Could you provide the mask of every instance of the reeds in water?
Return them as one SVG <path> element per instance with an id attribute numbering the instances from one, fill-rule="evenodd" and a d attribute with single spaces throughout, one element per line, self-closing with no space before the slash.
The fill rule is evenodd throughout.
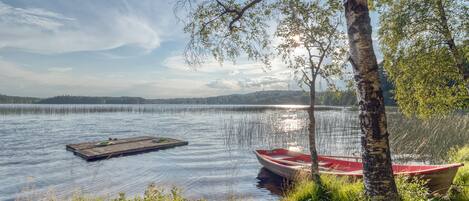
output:
<path id="1" fill-rule="evenodd" d="M 307 126 L 309 121 L 306 111 L 302 110 L 288 110 L 290 111 L 274 112 L 251 115 L 247 115 L 237 119 L 233 118 L 229 119 L 224 122 L 224 126 L 225 144 L 229 147 L 235 146 L 238 148 L 254 149 L 259 148 L 269 149 L 283 147 L 306 151 L 308 150 L 308 133 Z M 355 115 L 351 115 L 349 111 L 328 111 L 318 112 L 316 119 L 316 140 L 318 149 L 321 154 L 351 155 L 360 152 L 359 139 L 359 129 Z"/>
<path id="2" fill-rule="evenodd" d="M 401 159 L 426 161 L 434 163 L 441 163 L 447 160 L 447 153 L 452 147 L 461 146 L 469 143 L 469 114 L 455 114 L 448 116 L 435 117 L 427 120 L 421 120 L 413 118 L 407 118 L 398 113 L 388 115 L 388 124 L 390 135 L 390 140 L 393 153 L 403 156 Z"/>
<path id="3" fill-rule="evenodd" d="M 195 113 L 193 112 L 205 113 L 209 112 L 213 113 L 236 112 L 262 112 L 274 110 L 291 110 L 292 108 L 296 110 L 303 110 L 307 108 L 307 106 L 295 105 L 218 105 L 190 105 L 168 104 L 0 104 L 0 115 L 15 115 L 38 114 L 57 114 L 61 115 L 72 114 L 95 113 Z M 328 106 L 320 106 L 317 110 L 340 110 L 340 107 Z"/>

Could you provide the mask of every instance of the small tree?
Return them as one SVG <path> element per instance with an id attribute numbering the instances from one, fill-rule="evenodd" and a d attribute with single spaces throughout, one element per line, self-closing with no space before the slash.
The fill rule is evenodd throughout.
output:
<path id="1" fill-rule="evenodd" d="M 381 0 L 378 8 L 381 14 L 380 19 L 381 26 L 379 31 L 380 41 L 384 58 L 384 66 L 395 85 L 396 89 L 395 97 L 402 111 L 407 115 L 416 115 L 422 118 L 449 112 L 458 109 L 469 107 L 469 75 L 468 50 L 469 8 L 467 2 L 460 0 L 411 0 L 389 1 Z"/>
<path id="2" fill-rule="evenodd" d="M 339 28 L 342 24 L 340 13 L 340 1 L 336 0 L 324 1 L 319 0 L 307 1 L 297 1 L 281 0 L 274 3 L 267 3 L 259 1 L 253 1 L 241 5 L 235 1 L 216 1 L 201 3 L 196 7 L 194 12 L 189 14 L 195 19 L 186 24 L 185 31 L 191 34 L 191 39 L 186 50 L 186 57 L 189 64 L 196 64 L 202 62 L 202 58 L 208 55 L 208 50 L 218 61 L 222 62 L 226 59 L 234 60 L 243 53 L 247 54 L 250 59 L 261 61 L 268 67 L 270 67 L 269 59 L 273 57 L 271 50 L 276 49 L 278 55 L 295 74 L 301 84 L 306 84 L 309 88 L 310 100 L 308 129 L 309 133 L 309 147 L 312 161 L 311 170 L 312 179 L 316 182 L 320 183 L 318 161 L 315 139 L 315 121 L 314 112 L 316 83 L 318 75 L 326 80 L 332 86 L 331 78 L 342 74 L 346 52 L 345 35 Z M 281 41 L 277 44 L 272 44 L 273 37 L 266 32 L 267 23 L 275 23 L 268 18 L 272 15 L 273 7 L 279 20 L 274 36 Z"/>
<path id="3" fill-rule="evenodd" d="M 342 75 L 346 53 L 345 34 L 338 29 L 342 24 L 340 15 L 338 14 L 340 10 L 340 1 L 332 1 L 326 2 L 318 0 L 309 2 L 299 1 L 287 1 L 278 7 L 283 17 L 280 21 L 275 35 L 282 41 L 277 46 L 278 53 L 289 68 L 293 70 L 301 84 L 309 86 L 310 104 L 308 111 L 309 119 L 308 129 L 309 133 L 309 147 L 312 161 L 311 170 L 313 180 L 319 182 L 319 173 L 318 162 L 315 139 L 315 110 L 316 84 L 318 75 L 327 81 L 332 86 L 331 78 Z"/>
<path id="4" fill-rule="evenodd" d="M 373 200 L 398 200 L 398 195 L 392 172 L 392 168 L 388 137 L 387 125 L 382 92 L 380 85 L 377 61 L 373 49 L 371 35 L 371 27 L 367 0 L 347 0 L 342 2 L 345 13 L 350 50 L 349 60 L 352 65 L 357 88 L 357 97 L 360 110 L 359 120 L 362 132 L 363 165 L 364 180 L 366 192 Z M 193 5 L 190 0 L 181 0 L 177 6 L 190 7 L 188 17 L 190 21 L 186 24 L 185 31 L 192 35 L 186 53 L 189 63 L 195 63 L 208 54 L 212 54 L 217 60 L 222 61 L 226 58 L 234 59 L 244 52 L 252 59 L 262 60 L 265 64 L 269 64 L 269 57 L 264 54 L 271 46 L 271 41 L 266 30 L 273 14 L 278 9 L 296 2 L 304 2 L 299 0 L 284 0 L 272 1 L 252 0 L 248 1 L 226 0 L 201 1 Z M 325 0 L 317 2 L 335 2 L 332 0 Z M 315 12 L 303 10 L 313 14 Z M 316 174 L 313 170 L 312 174 Z"/>

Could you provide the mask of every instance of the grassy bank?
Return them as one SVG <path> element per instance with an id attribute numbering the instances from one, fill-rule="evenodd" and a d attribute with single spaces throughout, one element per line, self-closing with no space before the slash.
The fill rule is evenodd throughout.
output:
<path id="1" fill-rule="evenodd" d="M 323 186 L 321 187 L 310 181 L 298 181 L 284 197 L 282 201 L 319 201 L 323 200 L 346 201 L 363 201 L 367 200 L 364 191 L 363 182 L 360 180 L 351 180 L 344 177 L 326 176 L 322 176 Z M 444 201 L 448 200 L 455 201 L 464 201 L 469 200 L 469 145 L 461 148 L 450 151 L 447 158 L 449 158 L 448 162 L 462 162 L 468 165 L 459 169 L 459 170 L 454 180 L 454 186 L 448 191 L 447 195 L 435 196 L 430 194 L 425 186 L 425 181 L 402 177 L 397 177 L 396 181 L 399 193 L 403 201 L 423 201 L 431 199 L 432 200 Z"/>
<path id="2" fill-rule="evenodd" d="M 454 182 L 455 186 L 449 191 L 448 196 L 454 200 L 469 200 L 469 145 L 466 145 L 465 147 L 452 149 L 449 153 L 449 162 L 462 162 L 466 165 L 464 166 L 459 168 L 459 170 L 456 175 L 455 178 Z"/>
<path id="3" fill-rule="evenodd" d="M 301 181 L 294 185 L 291 191 L 286 194 L 282 201 L 356 201 L 366 201 L 367 199 L 364 193 L 364 186 L 362 180 L 356 180 L 354 181 L 344 177 L 326 176 L 321 177 L 323 184 L 322 188 L 310 181 Z M 424 187 L 425 181 L 415 180 L 403 177 L 398 177 L 396 180 L 399 192 L 403 201 L 424 201 L 428 199 L 429 195 L 428 190 Z"/>

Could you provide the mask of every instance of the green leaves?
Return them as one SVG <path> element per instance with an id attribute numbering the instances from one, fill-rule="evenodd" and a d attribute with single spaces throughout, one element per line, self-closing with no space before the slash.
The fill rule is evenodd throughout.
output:
<path id="1" fill-rule="evenodd" d="M 401 110 L 408 116 L 417 116 L 421 118 L 426 118 L 430 116 L 448 113 L 455 110 L 469 107 L 469 80 L 464 80 L 462 71 L 458 61 L 463 60 L 467 63 L 467 51 L 464 47 L 467 42 L 467 23 L 469 16 L 467 5 L 457 0 L 428 1 L 422 0 L 378 1 L 380 16 L 380 25 L 379 33 L 381 49 L 384 55 L 385 67 L 396 87 L 396 99 Z M 456 47 L 449 45 L 451 41 L 455 41 Z M 461 52 L 464 58 L 455 53 Z M 444 5 L 443 12 L 440 8 Z"/>
<path id="2" fill-rule="evenodd" d="M 343 62 L 347 52 L 346 47 L 345 34 L 341 31 L 342 21 L 340 2 L 332 0 L 326 1 L 289 1 L 285 0 L 279 8 L 282 15 L 275 35 L 280 41 L 276 47 L 277 53 L 293 71 L 300 81 L 308 85 L 316 80 L 317 74 L 329 82 L 334 76 L 341 77 L 343 70 Z"/>
<path id="3" fill-rule="evenodd" d="M 234 61 L 243 54 L 246 54 L 250 59 L 263 61 L 268 67 L 270 64 L 270 49 L 271 39 L 267 30 L 269 27 L 267 23 L 272 14 L 272 4 L 261 1 L 245 1 L 241 2 L 232 0 L 226 1 L 204 1 L 199 3 L 194 7 L 189 8 L 190 13 L 186 16 L 188 20 L 185 25 L 184 31 L 190 35 L 190 40 L 186 48 L 185 53 L 186 62 L 193 65 L 203 64 L 206 57 L 212 56 L 221 63 L 228 60 Z"/>
<path id="4" fill-rule="evenodd" d="M 187 63 L 194 65 L 202 63 L 206 57 L 212 56 L 221 63 L 227 60 L 235 61 L 238 57 L 246 55 L 249 59 L 262 62 L 269 68 L 272 57 L 279 56 L 291 68 L 301 82 L 308 84 L 319 75 L 329 81 L 334 77 L 341 77 L 344 66 L 344 59 L 347 53 L 346 47 L 346 37 L 342 30 L 341 2 L 337 0 L 329 0 L 325 1 L 319 0 L 307 1 L 293 0 L 259 1 L 254 0 L 244 1 L 227 0 L 223 1 L 212 0 L 214 1 L 202 1 L 190 10 L 184 31 L 190 35 L 190 41 L 187 46 L 185 53 Z"/>

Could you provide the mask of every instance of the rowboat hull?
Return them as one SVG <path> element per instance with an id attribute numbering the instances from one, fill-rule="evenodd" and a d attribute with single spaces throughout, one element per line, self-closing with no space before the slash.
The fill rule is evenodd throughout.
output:
<path id="1" fill-rule="evenodd" d="M 257 157 L 259 162 L 263 167 L 276 174 L 282 177 L 290 180 L 294 180 L 302 171 L 310 171 L 306 169 L 299 169 L 281 165 L 279 165 L 263 157 L 258 154 L 256 154 Z"/>
<path id="2" fill-rule="evenodd" d="M 458 170 L 458 166 L 457 168 L 449 168 L 441 171 L 435 172 L 428 174 L 415 175 L 415 177 L 417 177 L 423 180 L 424 180 L 428 181 L 426 185 L 428 188 L 432 193 L 445 194 L 451 186 L 454 178 Z"/>
<path id="3" fill-rule="evenodd" d="M 294 180 L 305 175 L 309 175 L 310 171 L 309 161 L 307 159 L 308 155 L 283 149 L 276 149 L 274 150 L 259 150 L 255 151 L 258 160 L 261 165 L 270 171 L 289 180 Z M 395 175 L 402 175 L 414 177 L 428 181 L 427 182 L 427 186 L 432 193 L 445 194 L 450 187 L 459 167 L 464 165 L 461 163 L 457 164 L 439 165 L 427 165 L 423 166 L 413 165 L 393 165 L 393 170 Z M 343 160 L 329 156 L 319 156 L 320 173 L 341 176 L 346 176 L 354 178 L 360 178 L 363 176 L 362 171 L 362 166 L 361 162 L 355 162 L 348 160 Z"/>

